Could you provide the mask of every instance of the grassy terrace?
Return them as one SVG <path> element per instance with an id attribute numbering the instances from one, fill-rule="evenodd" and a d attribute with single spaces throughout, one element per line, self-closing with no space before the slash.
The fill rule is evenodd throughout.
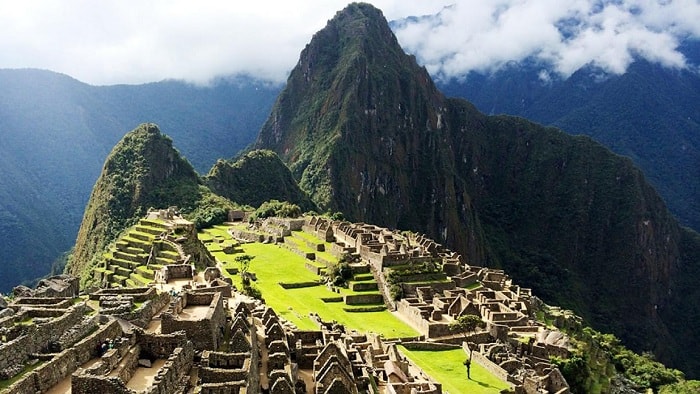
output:
<path id="1" fill-rule="evenodd" d="M 437 351 L 428 351 L 408 350 L 400 345 L 399 350 L 435 380 L 442 383 L 443 393 L 466 393 L 475 394 L 498 393 L 503 389 L 510 388 L 509 384 L 498 379 L 475 362 L 472 362 L 470 371 L 471 381 L 466 378 L 466 369 L 462 362 L 466 359 L 466 353 L 461 349 Z"/>
<path id="2" fill-rule="evenodd" d="M 352 330 L 377 332 L 387 338 L 412 337 L 419 336 L 417 332 L 387 311 L 375 312 L 352 312 L 348 310 L 374 305 L 350 306 L 339 300 L 346 294 L 367 294 L 372 292 L 356 292 L 343 288 L 340 293 L 334 293 L 325 286 L 321 285 L 291 289 L 284 289 L 278 282 L 292 283 L 311 282 L 317 281 L 321 278 L 306 268 L 307 260 L 280 246 L 271 244 L 250 243 L 239 245 L 244 253 L 255 257 L 250 264 L 250 272 L 254 272 L 258 278 L 255 284 L 260 290 L 267 304 L 275 309 L 278 314 L 297 325 L 301 329 L 314 330 L 319 328 L 309 315 L 312 311 L 319 314 L 324 320 L 335 320 Z M 227 254 L 220 251 L 212 251 L 213 255 L 224 264 L 224 268 L 240 268 L 235 261 L 236 254 Z M 225 226 L 216 226 L 205 231 L 205 237 L 199 237 L 203 240 L 223 235 L 229 241 Z M 232 278 L 238 287 L 241 287 L 239 275 L 233 275 Z M 209 242 L 208 247 L 216 246 Z"/>

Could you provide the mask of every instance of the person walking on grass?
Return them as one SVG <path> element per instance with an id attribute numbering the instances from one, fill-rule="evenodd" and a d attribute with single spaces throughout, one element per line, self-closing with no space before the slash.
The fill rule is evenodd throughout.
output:
<path id="1" fill-rule="evenodd" d="M 467 377 L 470 381 L 470 371 L 471 361 L 468 357 L 463 363 L 465 365 L 467 373 Z"/>

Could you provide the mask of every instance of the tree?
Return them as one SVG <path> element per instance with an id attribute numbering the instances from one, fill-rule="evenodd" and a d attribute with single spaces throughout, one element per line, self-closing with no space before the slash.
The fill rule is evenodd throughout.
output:
<path id="1" fill-rule="evenodd" d="M 472 333 L 476 331 L 477 328 L 485 328 L 486 324 L 479 316 L 470 314 L 460 316 L 456 319 L 449 323 L 449 327 L 450 331 L 455 332 L 462 332 L 466 338 L 468 333 Z"/>
<path id="2" fill-rule="evenodd" d="M 242 283 L 244 287 L 249 286 L 250 284 L 250 280 L 248 276 L 248 272 L 250 264 L 254 256 L 249 255 L 246 254 L 238 256 L 234 259 L 240 266 L 239 273 L 242 279 Z"/>
<path id="3" fill-rule="evenodd" d="M 466 339 L 467 334 L 475 332 L 477 328 L 485 328 L 486 324 L 479 316 L 470 314 L 460 316 L 456 319 L 449 323 L 449 330 L 453 332 L 462 332 Z M 473 347 L 469 346 L 470 351 L 469 354 L 469 359 L 465 362 L 465 366 L 471 363 Z"/>

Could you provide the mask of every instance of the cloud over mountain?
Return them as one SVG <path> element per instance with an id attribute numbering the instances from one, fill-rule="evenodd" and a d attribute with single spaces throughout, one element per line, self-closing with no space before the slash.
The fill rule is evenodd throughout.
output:
<path id="1" fill-rule="evenodd" d="M 4 26 L 0 40 L 0 68 L 42 68 L 64 73 L 91 84 L 141 83 L 173 78 L 204 84 L 222 75 L 245 74 L 276 82 L 284 81 L 298 54 L 314 33 L 347 4 L 348 0 L 259 0 L 254 2 L 165 0 L 143 2 L 108 0 L 101 1 L 77 0 L 54 2 L 0 0 L 0 25 Z M 677 49 L 683 39 L 700 39 L 700 3 L 696 0 L 497 0 L 429 1 L 371 0 L 393 24 L 400 43 L 438 78 L 458 77 L 471 70 L 492 71 L 509 62 L 533 57 L 564 77 L 588 63 L 611 73 L 622 73 L 637 55 L 670 67 L 686 67 L 687 61 Z"/>
<path id="2" fill-rule="evenodd" d="M 510 62 L 533 58 L 565 78 L 586 65 L 596 66 L 609 73 L 622 74 L 637 56 L 673 68 L 683 68 L 688 66 L 686 58 L 677 50 L 682 39 L 700 39 L 700 3 L 695 0 L 665 1 L 643 0 L 598 1 L 588 0 L 561 1 L 557 0 L 501 0 L 485 2 L 474 1 L 458 2 L 433 15 L 406 19 L 393 24 L 399 40 L 406 50 L 415 54 L 434 76 L 441 78 L 457 77 L 471 71 L 492 71 Z"/>

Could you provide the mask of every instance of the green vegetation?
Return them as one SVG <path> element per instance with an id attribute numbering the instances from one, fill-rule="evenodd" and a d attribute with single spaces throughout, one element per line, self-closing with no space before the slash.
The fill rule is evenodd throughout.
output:
<path id="1" fill-rule="evenodd" d="M 482 394 L 491 393 L 495 394 L 510 387 L 508 383 L 498 379 L 482 367 L 477 362 L 472 362 L 470 368 L 471 381 L 467 379 L 465 367 L 463 363 L 467 356 L 462 349 L 435 351 L 409 350 L 400 345 L 399 350 L 430 376 L 437 381 L 442 383 L 443 392 L 456 393 L 467 393 Z"/>
<path id="2" fill-rule="evenodd" d="M 462 333 L 466 334 L 475 332 L 476 328 L 486 328 L 486 323 L 478 316 L 469 314 L 460 316 L 457 319 L 450 322 L 449 327 L 450 330 L 457 333 Z"/>
<path id="3" fill-rule="evenodd" d="M 287 201 L 300 207 L 304 210 L 313 210 L 314 206 L 310 199 L 299 187 L 292 176 L 289 170 L 274 152 L 267 150 L 255 150 L 240 157 L 234 162 L 220 160 L 215 164 L 204 179 L 205 183 L 216 193 L 240 204 L 255 206 L 260 206 L 265 202 L 271 200 Z"/>
<path id="4" fill-rule="evenodd" d="M 118 236 L 120 232 L 134 224 L 145 214 L 148 207 L 162 207 L 177 206 L 186 210 L 194 208 L 199 197 L 199 178 L 190 164 L 173 148 L 171 139 L 161 133 L 155 124 L 143 124 L 125 136 L 114 148 L 106 160 L 102 173 L 96 183 L 86 209 L 76 243 L 73 256 L 66 268 L 67 272 L 83 278 L 90 275 L 90 271 L 97 262 L 96 255 Z"/>
<path id="5" fill-rule="evenodd" d="M 574 392 L 601 393 L 609 391 L 609 380 L 617 373 L 621 374 L 635 385 L 634 389 L 642 392 L 650 389 L 656 392 L 665 385 L 679 385 L 676 387 L 689 387 L 698 382 L 686 382 L 683 373 L 677 370 L 668 368 L 653 359 L 653 356 L 647 353 L 641 355 L 633 352 L 622 345 L 619 339 L 611 334 L 602 334 L 586 326 L 579 332 L 570 332 L 576 348 L 571 357 L 567 359 L 553 357 L 552 362 L 557 365 Z"/>
<path id="6" fill-rule="evenodd" d="M 325 302 L 324 299 L 331 300 L 343 295 L 360 294 L 349 289 L 340 289 L 340 293 L 333 293 L 325 285 L 309 286 L 305 283 L 314 282 L 319 283 L 320 277 L 305 267 L 305 259 L 278 245 L 253 243 L 239 245 L 244 255 L 254 256 L 249 265 L 249 272 L 254 273 L 257 280 L 251 285 L 258 289 L 267 304 L 275 309 L 279 315 L 289 320 L 302 329 L 317 329 L 318 325 L 311 318 L 311 313 L 316 313 L 326 321 L 335 320 L 348 328 L 363 331 L 368 329 L 367 322 L 373 321 L 372 330 L 388 338 L 411 337 L 418 336 L 417 332 L 395 317 L 382 306 L 383 311 L 360 312 L 364 308 L 377 309 L 376 305 L 364 305 L 349 307 L 343 302 Z M 224 263 L 224 271 L 228 268 L 240 268 L 236 258 L 241 255 L 228 255 L 222 252 L 214 252 L 215 257 Z M 304 287 L 284 289 L 280 284 L 281 281 L 288 283 L 304 283 Z M 238 287 L 243 285 L 240 276 L 235 274 L 232 278 Z"/>
<path id="7" fill-rule="evenodd" d="M 301 208 L 297 205 L 285 201 L 271 200 L 262 203 L 253 213 L 249 220 L 253 221 L 270 217 L 296 218 L 302 215 Z"/>

